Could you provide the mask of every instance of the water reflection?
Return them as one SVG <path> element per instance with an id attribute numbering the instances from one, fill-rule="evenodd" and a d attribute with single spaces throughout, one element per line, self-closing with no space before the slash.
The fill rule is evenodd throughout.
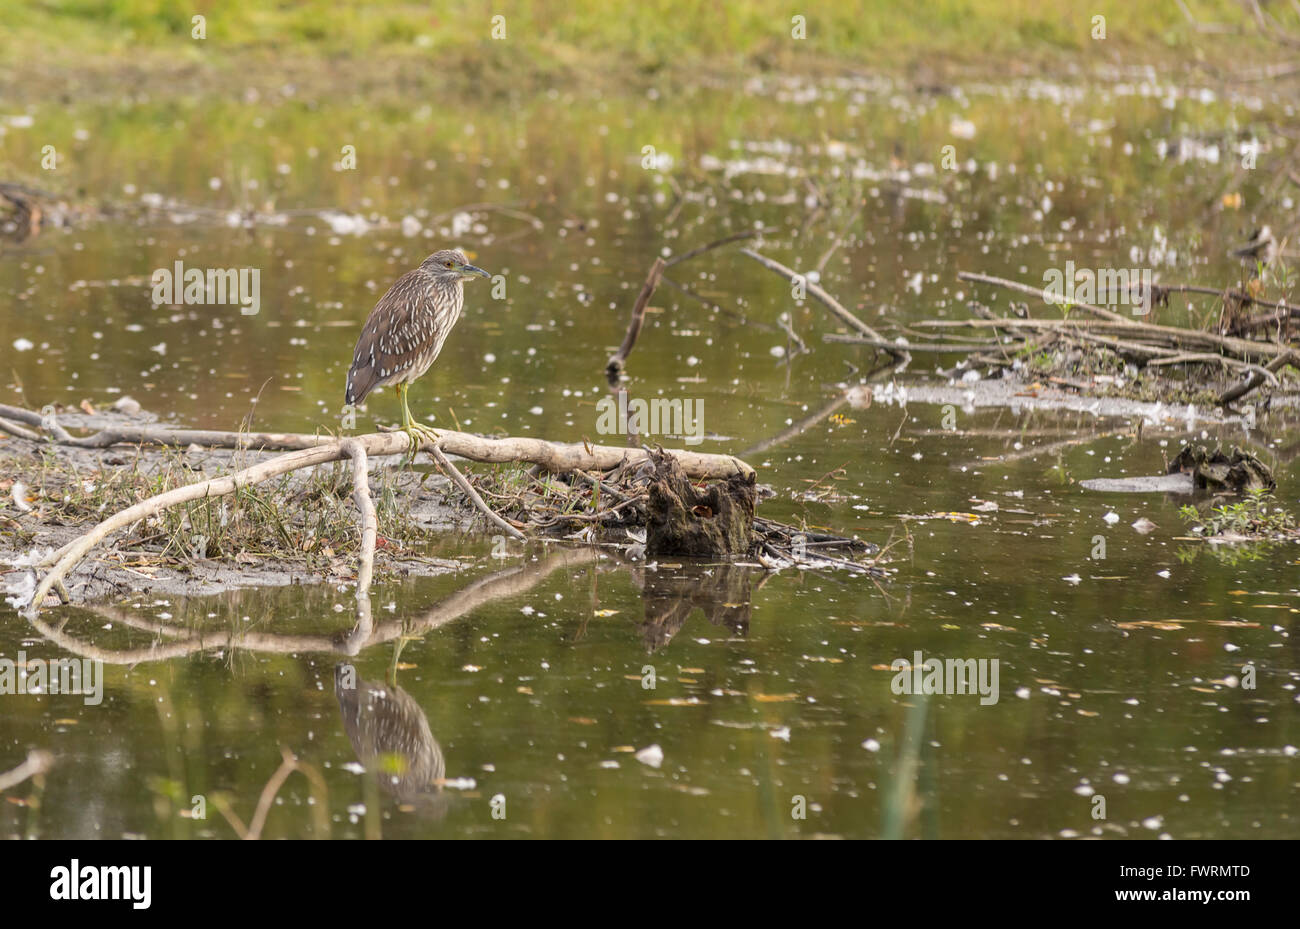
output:
<path id="1" fill-rule="evenodd" d="M 752 604 L 752 587 L 755 575 L 764 573 L 752 568 L 730 564 L 681 564 L 673 569 L 638 567 L 631 570 L 633 581 L 641 593 L 644 606 L 644 618 L 638 627 L 647 652 L 652 653 L 667 645 L 697 609 L 702 610 L 705 618 L 712 626 L 726 628 L 733 636 L 745 636 L 749 629 Z"/>
<path id="2" fill-rule="evenodd" d="M 447 804 L 442 790 L 445 768 L 443 752 L 432 731 L 426 714 L 413 697 L 393 681 L 378 684 L 361 678 L 352 664 L 341 661 L 335 668 L 335 689 L 344 729 L 360 763 L 375 776 L 380 787 L 401 803 L 438 816 L 445 814 Z"/>
<path id="3" fill-rule="evenodd" d="M 196 628 L 168 620 L 147 619 L 121 606 L 88 605 L 89 609 L 109 619 L 154 637 L 150 645 L 131 648 L 110 648 L 98 646 L 93 639 L 79 637 L 66 631 L 70 615 L 52 619 L 40 616 L 29 619 L 34 629 L 50 642 L 78 656 L 120 666 L 232 649 L 279 654 L 323 653 L 354 656 L 371 647 L 390 642 L 413 639 L 463 617 L 491 601 L 524 594 L 558 570 L 596 563 L 601 553 L 594 548 L 560 549 L 540 558 L 477 579 L 444 598 L 414 618 L 374 621 L 369 597 L 357 598 L 357 623 L 350 631 L 336 635 L 265 632 L 256 630 Z"/>
<path id="4" fill-rule="evenodd" d="M 727 563 L 689 562 L 629 565 L 606 550 L 582 547 L 553 550 L 545 556 L 474 579 L 412 618 L 394 618 L 376 622 L 370 596 L 363 595 L 356 598 L 356 623 L 349 630 L 331 635 L 276 632 L 234 628 L 218 629 L 140 616 L 135 610 L 122 606 L 90 604 L 87 608 L 110 621 L 105 630 L 117 623 L 152 637 L 149 645 L 127 648 L 99 646 L 93 637 L 80 637 L 67 631 L 70 617 L 51 619 L 42 614 L 30 620 L 34 629 L 52 643 L 77 656 L 119 665 L 170 660 L 191 655 L 231 650 L 297 655 L 323 653 L 354 657 L 380 644 L 395 643 L 397 647 L 464 617 L 493 602 L 522 596 L 558 571 L 592 567 L 604 572 L 628 572 L 645 610 L 635 629 L 651 654 L 669 644 L 698 608 L 708 623 L 741 638 L 749 632 L 754 582 L 770 575 L 755 567 Z"/>
<path id="5" fill-rule="evenodd" d="M 644 611 L 631 623 L 608 627 L 610 633 L 630 646 L 638 639 L 649 653 L 666 647 L 699 609 L 709 624 L 740 638 L 749 634 L 753 590 L 769 575 L 752 567 L 698 562 L 629 565 L 604 547 L 552 548 L 543 555 L 465 582 L 414 616 L 387 618 L 386 609 L 373 610 L 369 596 L 355 598 L 356 620 L 347 630 L 327 631 L 335 617 L 326 611 L 313 611 L 306 621 L 320 633 L 248 628 L 210 611 L 213 602 L 201 597 L 155 616 L 144 615 L 141 604 L 91 606 L 95 622 L 75 621 L 73 612 L 52 619 L 47 613 L 30 620 L 33 628 L 52 644 L 72 654 L 130 668 L 149 663 L 177 666 L 177 660 L 212 654 L 234 664 L 237 653 L 280 655 L 311 665 L 314 654 L 343 658 L 333 665 L 334 693 L 342 729 L 360 767 L 345 762 L 344 769 L 365 774 L 357 804 L 347 806 L 368 836 L 377 837 L 385 830 L 384 794 L 403 812 L 427 822 L 444 820 L 452 810 L 478 799 L 473 780 L 447 780 L 447 761 L 425 706 L 397 681 L 399 672 L 416 666 L 399 662 L 403 649 L 432 632 L 494 604 L 526 597 L 545 581 L 565 572 L 603 577 L 641 601 Z M 302 770 L 315 771 L 330 756 L 320 747 L 306 748 L 288 731 L 281 744 L 287 764 L 302 752 Z M 391 650 L 385 681 L 361 676 L 361 655 L 374 652 Z M 462 739 L 460 773 L 472 769 L 476 740 Z M 430 701 L 429 665 L 424 662 L 416 693 Z M 330 795 L 348 797 L 355 788 L 332 786 L 317 803 L 328 804 Z M 285 778 L 277 774 L 262 797 L 274 796 Z M 261 835 L 265 814 L 255 817 L 251 833 Z M 164 829 L 173 829 L 171 813 L 158 815 Z M 175 771 L 172 780 L 181 785 L 186 773 Z M 256 610 L 245 603 L 237 612 Z M 149 643 L 133 644 L 145 635 Z"/>

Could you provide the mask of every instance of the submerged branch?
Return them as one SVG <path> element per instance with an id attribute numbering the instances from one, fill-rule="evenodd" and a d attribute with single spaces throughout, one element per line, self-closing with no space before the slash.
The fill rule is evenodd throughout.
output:
<path id="1" fill-rule="evenodd" d="M 740 252 L 772 271 L 793 282 L 797 279 L 803 281 L 808 293 L 824 305 L 840 320 L 897 360 L 903 362 L 909 361 L 910 357 L 907 351 L 887 341 L 877 332 L 845 308 L 832 296 L 817 284 L 780 263 L 751 249 L 745 248 Z"/>
<path id="2" fill-rule="evenodd" d="M 633 306 L 631 319 L 622 344 L 615 354 L 607 361 L 606 374 L 611 383 L 615 382 L 623 371 L 624 363 L 635 345 L 644 321 L 644 315 L 650 299 L 657 288 L 666 266 L 665 261 L 661 258 L 656 258 Z"/>

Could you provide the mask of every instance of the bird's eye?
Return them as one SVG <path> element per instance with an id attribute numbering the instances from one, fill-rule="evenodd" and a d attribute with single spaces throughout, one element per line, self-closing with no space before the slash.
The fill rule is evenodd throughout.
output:
<path id="1" fill-rule="evenodd" d="M 451 260 L 444 260 L 443 264 L 445 268 L 450 268 L 454 265 L 453 264 Z"/>

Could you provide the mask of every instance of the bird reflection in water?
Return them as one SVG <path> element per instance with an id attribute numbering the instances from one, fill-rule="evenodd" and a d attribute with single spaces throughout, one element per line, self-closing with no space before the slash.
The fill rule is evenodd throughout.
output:
<path id="1" fill-rule="evenodd" d="M 446 765 L 441 747 L 433 735 L 426 714 L 415 700 L 394 682 L 376 683 L 361 678 L 352 663 L 342 662 L 335 667 L 335 686 L 345 731 L 360 762 L 376 779 L 381 789 L 415 811 L 439 817 L 445 814 L 448 802 L 442 786 Z"/>

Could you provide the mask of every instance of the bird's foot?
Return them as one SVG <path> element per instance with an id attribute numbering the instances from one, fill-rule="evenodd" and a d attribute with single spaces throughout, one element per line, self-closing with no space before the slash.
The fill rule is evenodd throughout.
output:
<path id="1" fill-rule="evenodd" d="M 408 423 L 404 430 L 410 437 L 409 458 L 413 459 L 424 443 L 436 443 L 440 438 L 440 434 L 430 427 L 421 423 L 413 421 Z"/>

